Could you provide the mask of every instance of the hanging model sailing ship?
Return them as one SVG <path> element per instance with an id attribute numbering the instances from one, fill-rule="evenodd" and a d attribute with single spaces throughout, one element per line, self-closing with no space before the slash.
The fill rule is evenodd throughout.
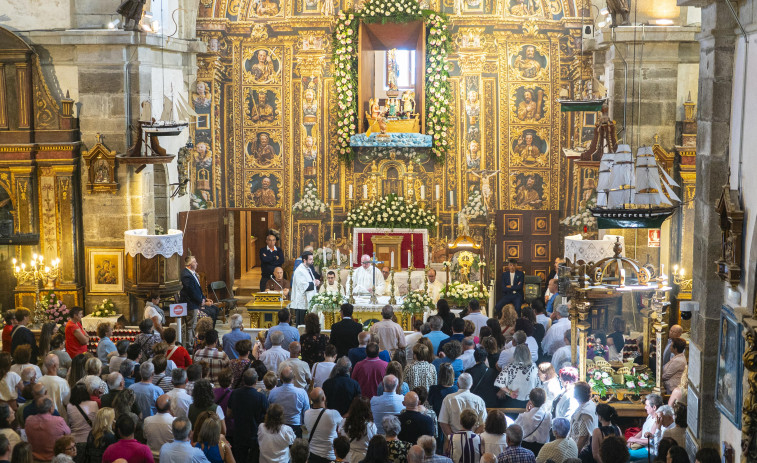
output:
<path id="1" fill-rule="evenodd" d="M 160 146 L 158 137 L 165 136 L 177 136 L 188 126 L 192 117 L 197 117 L 196 113 L 189 105 L 182 93 L 174 94 L 173 89 L 170 97 L 163 95 L 163 109 L 159 120 L 152 119 L 152 105 L 149 99 L 142 102 L 140 115 L 137 130 L 137 139 L 134 144 L 122 158 L 138 158 L 142 160 L 143 164 L 169 162 L 175 156 L 167 154 L 165 149 Z"/>
<path id="2" fill-rule="evenodd" d="M 638 152 L 635 161 L 629 145 L 619 145 L 615 153 L 605 153 L 601 158 L 597 183 L 597 206 L 589 209 L 593 216 L 597 218 L 598 228 L 658 228 L 678 207 L 680 200 L 672 188 L 679 186 L 657 162 L 652 147 L 641 147 Z"/>

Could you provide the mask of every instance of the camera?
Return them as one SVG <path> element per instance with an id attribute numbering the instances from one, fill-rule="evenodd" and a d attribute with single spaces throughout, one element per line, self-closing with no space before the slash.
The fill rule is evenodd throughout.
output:
<path id="1" fill-rule="evenodd" d="M 694 301 L 688 301 L 684 302 L 682 301 L 679 306 L 680 314 L 682 320 L 690 320 L 694 311 L 699 311 L 699 303 Z"/>

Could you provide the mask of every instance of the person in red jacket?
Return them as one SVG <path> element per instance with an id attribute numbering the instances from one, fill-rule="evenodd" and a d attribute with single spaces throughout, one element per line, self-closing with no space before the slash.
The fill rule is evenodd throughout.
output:
<path id="1" fill-rule="evenodd" d="M 7 310 L 3 315 L 5 323 L 2 332 L 2 351 L 6 352 L 11 353 L 11 345 L 12 341 L 11 337 L 11 333 L 16 325 L 15 311 L 11 310 Z"/>
<path id="2" fill-rule="evenodd" d="M 79 307 L 73 307 L 70 312 L 70 319 L 67 323 L 65 329 L 65 348 L 70 357 L 73 358 L 79 354 L 87 352 L 89 337 L 81 322 L 83 315 L 83 308 Z"/>

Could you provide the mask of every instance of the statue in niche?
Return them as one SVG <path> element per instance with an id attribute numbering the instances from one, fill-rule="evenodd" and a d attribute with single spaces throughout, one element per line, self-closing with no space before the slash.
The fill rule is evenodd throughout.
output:
<path id="1" fill-rule="evenodd" d="M 527 175 L 522 173 L 516 175 L 513 182 L 516 184 L 515 193 L 513 199 L 515 206 L 525 209 L 537 209 L 541 207 L 544 201 L 543 196 L 543 179 L 541 175 L 537 174 Z"/>
<path id="2" fill-rule="evenodd" d="M 467 154 L 466 155 L 466 164 L 469 169 L 479 169 L 481 161 L 480 157 L 479 144 L 477 140 L 474 139 L 470 141 Z"/>
<path id="3" fill-rule="evenodd" d="M 523 164 L 528 166 L 532 166 L 538 163 L 543 163 L 546 150 L 546 142 L 536 135 L 535 131 L 529 129 L 524 131 L 517 139 L 512 149 L 514 154 L 518 156 Z"/>
<path id="4" fill-rule="evenodd" d="M 262 49 L 257 51 L 257 63 L 253 64 L 250 71 L 252 74 L 254 83 L 259 84 L 264 84 L 272 81 L 276 73 L 273 60 L 268 54 L 268 51 Z"/>
<path id="5" fill-rule="evenodd" d="M 249 93 L 248 100 L 250 115 L 250 119 L 255 123 L 270 123 L 274 121 L 275 117 L 275 110 L 267 101 L 269 92 L 275 101 L 275 96 L 272 92 L 265 90 L 254 90 Z"/>
<path id="6" fill-rule="evenodd" d="M 312 80 L 308 85 L 308 87 L 304 94 L 303 111 L 303 124 L 307 127 L 315 125 L 317 118 L 318 104 L 316 100 L 315 85 Z"/>
<path id="7" fill-rule="evenodd" d="M 514 16 L 530 16 L 534 15 L 538 13 L 539 7 L 537 3 L 532 0 L 510 0 L 510 14 Z"/>
<path id="8" fill-rule="evenodd" d="M 329 17 L 334 15 L 335 10 L 334 5 L 334 1 L 332 0 L 323 0 L 320 11 L 323 16 Z"/>
<path id="9" fill-rule="evenodd" d="M 108 162 L 104 159 L 100 159 L 96 161 L 94 166 L 95 170 L 95 176 L 94 183 L 110 183 L 110 175 L 109 166 Z"/>
<path id="10" fill-rule="evenodd" d="M 271 177 L 265 175 L 259 182 L 259 187 L 258 185 L 258 181 L 255 177 L 251 182 L 251 189 L 253 190 L 252 199 L 256 207 L 275 207 L 277 204 L 276 194 L 277 196 L 277 189 L 273 188 L 272 185 Z"/>
<path id="11" fill-rule="evenodd" d="M 612 22 L 611 27 L 614 28 L 620 25 L 621 26 L 630 25 L 629 17 L 629 13 L 630 9 L 627 0 L 607 0 L 607 8 L 611 15 Z M 618 16 L 622 17 L 620 23 L 618 23 Z"/>
<path id="12" fill-rule="evenodd" d="M 470 89 L 468 92 L 467 98 L 465 103 L 466 113 L 471 119 L 471 123 L 474 124 L 475 123 L 474 118 L 477 118 L 480 114 L 480 102 L 478 96 L 478 91 Z"/>
<path id="13" fill-rule="evenodd" d="M 400 70 L 396 58 L 396 54 L 397 48 L 387 51 L 387 85 L 389 89 L 386 94 L 391 98 L 395 98 L 398 93 L 398 79 Z"/>
<path id="14" fill-rule="evenodd" d="M 535 47 L 527 44 L 515 58 L 513 65 L 520 73 L 522 78 L 533 79 L 531 78 L 536 78 L 543 67 L 546 63 L 546 59 L 544 56 L 537 52 Z"/>
<path id="15" fill-rule="evenodd" d="M 276 152 L 270 142 L 270 134 L 263 132 L 258 134 L 254 147 L 251 143 L 248 149 L 250 153 L 256 160 L 260 166 L 265 167 L 272 163 L 276 156 Z"/>
<path id="16" fill-rule="evenodd" d="M 253 6 L 255 13 L 259 16 L 275 16 L 279 11 L 279 4 L 272 0 L 256 0 Z"/>
<path id="17" fill-rule="evenodd" d="M 314 138 L 311 136 L 306 136 L 303 149 L 304 167 L 304 173 L 303 171 L 305 177 L 314 177 L 316 174 L 317 148 L 316 149 Z"/>
<path id="18" fill-rule="evenodd" d="M 536 90 L 532 89 L 523 89 L 523 101 L 518 102 L 516 116 L 520 121 L 527 122 L 536 122 L 541 120 L 544 116 L 544 91 L 541 89 Z M 519 98 L 516 97 L 516 103 Z"/>
<path id="19" fill-rule="evenodd" d="M 471 171 L 471 174 L 479 178 L 480 180 L 480 191 L 487 211 L 493 211 L 492 196 L 492 190 L 490 184 L 490 179 L 497 174 L 499 170 L 492 171 L 488 170 L 481 170 L 479 171 Z"/>

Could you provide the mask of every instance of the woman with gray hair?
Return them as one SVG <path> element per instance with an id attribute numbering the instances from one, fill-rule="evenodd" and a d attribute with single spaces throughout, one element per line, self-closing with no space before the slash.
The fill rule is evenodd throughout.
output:
<path id="1" fill-rule="evenodd" d="M 552 429 L 555 439 L 543 446 L 536 457 L 536 463 L 544 463 L 550 460 L 557 462 L 562 462 L 568 459 L 578 457 L 578 448 L 576 444 L 572 439 L 568 439 L 567 436 L 570 431 L 570 422 L 564 418 L 557 418 L 552 421 Z"/>
<path id="2" fill-rule="evenodd" d="M 501 398 L 510 397 L 507 407 L 525 408 L 531 391 L 534 388 L 538 386 L 538 371 L 536 365 L 532 362 L 531 353 L 526 344 L 518 344 L 515 349 L 512 362 L 505 366 L 495 380 L 494 386 L 499 389 L 497 396 Z"/>
<path id="3" fill-rule="evenodd" d="M 383 417 L 382 424 L 389 451 L 389 458 L 392 463 L 405 463 L 407 460 L 407 454 L 410 448 L 414 444 L 399 440 L 397 437 L 401 429 L 401 425 L 397 416 L 393 415 Z"/>

